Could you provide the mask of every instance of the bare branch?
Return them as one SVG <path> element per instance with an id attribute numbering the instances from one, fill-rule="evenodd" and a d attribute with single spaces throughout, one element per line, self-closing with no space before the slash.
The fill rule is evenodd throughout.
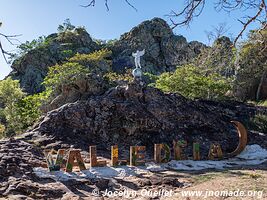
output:
<path id="1" fill-rule="evenodd" d="M 0 37 L 4 38 L 12 45 L 17 45 L 12 42 L 15 41 L 16 41 L 20 43 L 20 41 L 16 38 L 22 35 L 7 35 L 0 33 Z M 0 41 L 0 50 L 7 64 L 8 62 L 6 57 L 7 55 L 9 56 L 13 55 L 9 52 L 5 50 L 4 49 L 2 45 L 1 39 Z"/>
<path id="2" fill-rule="evenodd" d="M 91 0 L 89 4 L 85 5 L 80 5 L 83 7 L 94 7 L 96 3 L 96 0 Z M 137 11 L 137 9 L 134 5 L 129 2 L 129 0 L 124 0 L 126 3 L 136 11 Z M 109 4 L 108 0 L 105 0 L 105 5 L 108 12 L 109 10 Z"/>
<path id="3" fill-rule="evenodd" d="M 239 19 L 238 21 L 242 23 L 243 24 L 243 28 L 242 29 L 237 36 L 234 41 L 234 46 L 247 28 L 249 24 L 253 23 L 255 21 L 259 21 L 261 24 L 266 23 L 267 16 L 267 12 L 265 0 L 217 0 L 214 8 L 218 11 L 222 10 L 228 12 L 232 12 L 232 11 L 237 9 L 241 9 L 245 10 L 258 8 L 258 9 L 254 16 L 250 17 L 247 17 L 247 21 L 245 22 L 244 22 Z M 177 27 L 178 26 L 185 25 L 189 26 L 188 25 L 192 22 L 193 18 L 198 17 L 202 12 L 205 5 L 205 0 L 185 0 L 185 5 L 183 9 L 179 12 L 176 12 L 172 10 L 170 14 L 166 16 L 168 16 L 173 26 L 172 27 L 173 29 Z M 178 20 L 181 18 L 182 16 L 182 20 Z M 264 18 L 261 20 L 262 16 Z M 175 18 L 176 20 L 173 19 Z"/>
<path id="4" fill-rule="evenodd" d="M 215 0 L 215 7 L 214 5 L 215 10 L 220 11 L 222 10 L 227 12 L 231 12 L 237 9 L 247 10 L 252 9 L 259 8 L 253 17 L 247 17 L 246 23 L 240 20 L 237 20 L 243 24 L 243 28 L 237 36 L 234 41 L 234 46 L 247 28 L 249 24 L 254 23 L 252 22 L 257 21 L 262 24 L 266 24 L 267 14 L 267 10 L 265 0 Z M 181 11 L 176 11 L 172 10 L 168 16 L 172 24 L 172 29 L 177 28 L 175 27 L 185 25 L 189 26 L 193 19 L 201 14 L 205 6 L 206 0 L 185 0 L 185 5 Z M 95 6 L 97 0 L 90 0 L 89 4 L 82 7 Z M 131 7 L 137 11 L 136 7 L 131 4 L 128 0 L 123 0 Z M 105 0 L 105 4 L 108 12 L 109 10 L 109 1 Z"/>
<path id="5" fill-rule="evenodd" d="M 247 26 L 257 19 L 260 15 L 263 10 L 265 10 L 266 13 L 266 5 L 264 0 L 262 0 L 262 2 L 257 13 L 253 16 L 252 17 L 248 17 L 249 19 L 245 22 L 240 21 L 242 20 L 237 20 L 239 21 L 243 24 L 243 28 L 242 29 L 239 33 L 235 39 L 233 44 L 236 45 L 237 42 L 240 37 L 242 37 L 242 35 L 247 28 Z"/>
<path id="6" fill-rule="evenodd" d="M 189 24 L 193 19 L 194 17 L 198 17 L 202 12 L 205 5 L 205 0 L 187 0 L 187 3 L 184 8 L 181 12 L 177 13 L 173 11 L 168 15 L 166 16 L 170 17 L 170 19 L 173 25 L 172 27 L 173 29 L 177 27 L 177 26 L 184 25 L 189 25 Z M 174 20 L 172 18 L 182 17 L 180 16 L 184 17 L 184 20 L 180 22 L 174 22 Z"/>
<path id="7" fill-rule="evenodd" d="M 5 59 L 6 63 L 8 63 L 6 56 L 7 55 L 11 55 L 11 54 L 3 49 L 1 41 L 0 42 L 0 50 L 2 54 L 4 59 Z"/>
<path id="8" fill-rule="evenodd" d="M 125 2 L 137 12 L 138 11 L 136 7 L 134 6 L 132 6 L 134 5 L 130 3 L 129 0 L 125 0 Z"/>
<path id="9" fill-rule="evenodd" d="M 105 0 L 105 4 L 107 11 L 109 11 L 108 0 Z"/>
<path id="10" fill-rule="evenodd" d="M 212 26 L 212 30 L 210 31 L 205 31 L 205 33 L 207 37 L 209 42 L 214 41 L 219 38 L 221 37 L 229 31 L 229 27 L 226 26 L 228 25 L 224 22 L 225 23 L 219 23 L 218 26 L 214 27 L 216 26 Z"/>
<path id="11" fill-rule="evenodd" d="M 95 5 L 95 0 L 91 0 L 91 2 L 89 4 L 85 5 L 79 5 L 82 7 L 94 7 Z"/>
<path id="12" fill-rule="evenodd" d="M 4 37 L 11 45 L 16 45 L 18 44 L 14 44 L 13 41 L 18 41 L 16 42 L 22 43 L 16 38 L 22 35 L 7 35 L 0 33 L 0 36 Z"/>

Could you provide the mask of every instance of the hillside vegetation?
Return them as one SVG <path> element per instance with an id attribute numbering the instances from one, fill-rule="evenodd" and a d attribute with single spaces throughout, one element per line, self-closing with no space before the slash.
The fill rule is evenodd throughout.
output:
<path id="1" fill-rule="evenodd" d="M 178 93 L 193 100 L 197 98 L 220 101 L 224 100 L 261 101 L 261 105 L 266 105 L 267 93 L 267 30 L 254 30 L 250 32 L 248 39 L 237 48 L 233 48 L 232 43 L 228 37 L 217 38 L 211 48 L 195 41 L 189 42 L 182 36 L 175 35 L 164 20 L 157 18 L 144 22 L 123 35 L 119 40 L 104 41 L 92 39 L 84 28 L 74 26 L 68 21 L 58 27 L 58 33 L 51 34 L 20 45 L 16 54 L 12 55 L 11 59 L 13 71 L 5 80 L 0 81 L 0 136 L 11 136 L 22 132 L 32 125 L 44 114 L 65 104 L 87 99 L 88 97 L 102 94 L 110 88 L 120 84 L 124 84 L 133 80 L 131 70 L 134 65 L 131 53 L 138 49 L 146 49 L 146 54 L 142 61 L 144 73 L 144 80 L 149 86 L 157 88 L 165 92 Z M 258 116 L 252 120 L 253 126 L 257 126 L 257 130 L 267 130 L 264 124 L 267 120 L 265 116 Z"/>

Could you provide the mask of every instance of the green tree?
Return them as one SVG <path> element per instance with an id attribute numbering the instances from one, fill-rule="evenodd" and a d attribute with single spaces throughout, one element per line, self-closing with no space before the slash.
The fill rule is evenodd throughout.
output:
<path id="1" fill-rule="evenodd" d="M 165 92 L 177 92 L 189 98 L 196 98 L 215 99 L 219 99 L 224 97 L 226 92 L 231 89 L 230 80 L 222 76 L 217 73 L 207 73 L 199 68 L 192 65 L 185 65 L 187 66 L 178 67 L 175 72 L 171 73 L 169 72 L 161 74 L 157 80 L 155 86 Z"/>
<path id="2" fill-rule="evenodd" d="M 93 72 L 95 72 L 99 74 L 104 74 L 111 71 L 112 60 L 111 59 L 112 51 L 106 49 L 102 49 L 89 54 L 80 54 L 78 53 L 67 61 L 74 63 L 78 63 L 88 68 Z"/>
<path id="3" fill-rule="evenodd" d="M 70 101 L 65 99 L 74 99 L 78 96 L 82 97 L 84 95 L 88 94 L 85 92 L 92 93 L 92 91 L 101 90 L 101 88 L 105 88 L 108 87 L 108 83 L 102 79 L 104 75 L 112 70 L 111 67 L 112 62 L 110 59 L 112 52 L 105 49 L 104 49 L 88 54 L 80 54 L 78 53 L 74 56 L 68 59 L 65 63 L 56 65 L 49 68 L 47 76 L 45 78 L 43 83 L 49 96 L 46 103 L 49 103 L 49 105 L 45 106 L 47 110 L 53 109 Z M 76 96 L 71 97 L 73 90 Z"/>
<path id="4" fill-rule="evenodd" d="M 5 133 L 7 137 L 11 135 L 20 133 L 31 125 L 39 118 L 41 114 L 40 107 L 42 102 L 46 97 L 43 93 L 31 96 L 26 96 L 26 94 L 21 90 L 20 85 L 18 80 L 13 80 L 9 77 L 10 78 L 0 81 L 0 103 L 2 104 L 1 113 L 5 119 L 6 124 Z"/>
<path id="5" fill-rule="evenodd" d="M 22 126 L 22 121 L 21 116 L 17 115 L 17 109 L 16 105 L 26 94 L 20 89 L 20 85 L 18 80 L 12 80 L 10 77 L 5 80 L 0 81 L 0 101 L 3 105 L 3 107 L 4 107 L 2 111 L 5 117 L 5 119 L 7 123 L 7 128 L 8 132 L 15 132 L 21 130 Z"/>
<path id="6" fill-rule="evenodd" d="M 75 29 L 75 26 L 71 24 L 69 17 L 68 19 L 67 19 L 62 23 L 64 24 L 59 25 L 57 31 L 58 29 L 59 34 L 60 33 L 68 31 L 71 31 Z"/>
<path id="7" fill-rule="evenodd" d="M 38 120 L 42 113 L 40 109 L 42 105 L 44 105 L 46 102 L 49 96 L 50 95 L 46 92 L 42 92 L 42 93 L 27 96 L 19 100 L 15 105 L 15 112 L 22 120 L 22 126 L 21 130 L 25 130 L 27 128 L 32 125 Z"/>
<path id="8" fill-rule="evenodd" d="M 48 43 L 48 41 L 45 36 L 40 36 L 40 37 L 31 41 L 26 41 L 25 43 L 21 43 L 21 44 L 17 46 L 17 49 L 15 53 L 11 53 L 9 56 L 9 63 L 11 63 L 15 60 L 21 57 L 26 54 L 30 51 L 36 48 L 44 46 Z"/>
<path id="9" fill-rule="evenodd" d="M 267 77 L 267 50 L 266 46 L 267 42 L 267 28 L 263 30 L 255 30 L 250 33 L 248 40 L 243 43 L 238 53 L 237 62 L 237 75 L 234 86 L 234 92 L 236 96 L 240 99 L 245 100 L 265 100 L 267 97 L 266 91 L 264 94 L 263 83 Z"/>
<path id="10" fill-rule="evenodd" d="M 61 93 L 62 86 L 65 85 L 69 85 L 73 84 L 78 80 L 85 77 L 90 72 L 89 68 L 86 67 L 78 63 L 72 62 L 68 62 L 61 65 L 56 65 L 52 67 L 50 67 L 47 75 L 44 80 L 43 84 L 45 85 L 46 89 L 46 91 L 52 91 L 52 93 Z"/>
<path id="11" fill-rule="evenodd" d="M 234 45 L 233 44 L 228 37 L 223 36 L 216 39 L 213 44 L 212 47 L 208 47 L 202 50 L 200 54 L 194 61 L 194 65 L 195 65 L 204 69 L 204 70 L 208 70 L 209 69 L 211 71 L 216 72 L 226 77 L 233 77 L 235 73 L 235 68 L 234 64 L 235 60 L 235 50 L 232 45 Z"/>
<path id="12" fill-rule="evenodd" d="M 6 106 L 10 105 L 13 106 L 18 100 L 22 99 L 25 95 L 25 93 L 21 90 L 20 85 L 18 80 L 12 80 L 9 76 L 7 79 L 0 81 L 0 102 Z"/>

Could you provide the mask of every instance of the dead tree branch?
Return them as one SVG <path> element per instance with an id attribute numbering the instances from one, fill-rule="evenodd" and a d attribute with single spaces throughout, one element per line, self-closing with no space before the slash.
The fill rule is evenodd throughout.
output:
<path id="1" fill-rule="evenodd" d="M 239 19 L 243 26 L 243 27 L 233 41 L 235 46 L 237 42 L 241 37 L 244 32 L 250 24 L 256 21 L 261 22 L 262 26 L 266 26 L 267 12 L 266 4 L 266 0 L 214 0 L 215 3 L 214 8 L 215 10 L 220 11 L 222 10 L 228 12 L 233 12 L 234 10 L 241 9 L 244 11 L 253 9 L 257 9 L 255 15 L 246 18 L 248 19 L 244 22 Z M 172 10 L 168 16 L 172 24 L 172 30 L 178 26 L 186 25 L 189 26 L 193 19 L 197 17 L 202 14 L 204 7 L 205 9 L 206 0 L 184 0 L 184 8 L 180 11 L 176 11 Z M 90 7 L 95 6 L 97 0 L 90 0 L 89 4 L 82 7 Z M 131 4 L 128 0 L 123 0 L 130 6 L 137 11 L 136 7 Z M 105 4 L 108 11 L 109 9 L 109 1 L 105 0 Z"/>
<path id="2" fill-rule="evenodd" d="M 90 4 L 84 5 L 80 5 L 83 7 L 94 7 L 96 4 L 96 0 L 92 0 L 88 3 Z M 137 11 L 137 9 L 134 5 L 129 2 L 129 0 L 124 0 L 126 3 L 136 11 Z M 109 10 L 109 1 L 107 0 L 105 0 L 105 5 L 108 12 Z"/>
<path id="3" fill-rule="evenodd" d="M 246 17 L 249 19 L 245 22 L 243 22 L 240 20 L 238 20 L 242 23 L 243 27 L 242 29 L 237 36 L 234 41 L 234 45 L 235 45 L 240 37 L 242 37 L 242 35 L 247 28 L 247 26 L 253 22 L 253 21 L 257 20 L 257 18 L 261 15 L 262 11 L 264 11 L 265 9 L 266 15 L 267 17 L 266 5 L 264 0 L 262 0 L 261 4 L 260 4 L 258 12 L 253 16 L 251 17 Z"/>
<path id="4" fill-rule="evenodd" d="M 231 12 L 238 9 L 246 10 L 253 9 L 257 9 L 255 15 L 248 17 L 246 22 L 244 22 L 239 19 L 243 26 L 242 28 L 234 40 L 234 44 L 235 46 L 237 42 L 242 36 L 242 35 L 249 25 L 254 22 L 257 21 L 266 26 L 267 13 L 266 4 L 265 0 L 217 0 L 214 7 L 217 11 L 221 11 L 222 10 L 227 12 Z M 194 18 L 199 16 L 202 12 L 204 7 L 205 7 L 205 0 L 185 0 L 185 5 L 183 9 L 179 12 L 175 12 L 173 11 L 168 15 L 167 16 L 169 17 L 172 24 L 172 28 L 176 28 L 177 26 L 184 25 L 189 25 Z M 182 20 L 178 19 L 182 18 Z"/>
<path id="5" fill-rule="evenodd" d="M 2 45 L 1 38 L 1 37 L 5 39 L 7 41 L 12 45 L 16 45 L 13 41 L 21 42 L 16 38 L 22 35 L 7 35 L 0 33 L 0 50 L 4 59 L 5 59 L 6 63 L 8 63 L 7 57 L 5 56 L 11 56 L 12 54 L 4 49 Z"/>
<path id="6" fill-rule="evenodd" d="M 176 12 L 172 10 L 170 14 L 167 15 L 170 19 L 172 23 L 173 26 L 172 27 L 173 29 L 181 25 L 189 25 L 193 18 L 198 17 L 202 12 L 205 6 L 205 0 L 187 0 L 185 6 L 181 12 Z M 181 21 L 176 22 L 175 23 L 174 18 L 181 17 L 184 19 Z"/>

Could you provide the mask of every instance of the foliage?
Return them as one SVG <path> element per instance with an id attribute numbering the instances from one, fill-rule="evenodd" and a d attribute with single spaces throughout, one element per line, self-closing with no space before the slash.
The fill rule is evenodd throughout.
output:
<path id="1" fill-rule="evenodd" d="M 111 86 L 115 86 L 122 83 L 128 83 L 132 81 L 133 81 L 132 70 L 133 69 L 127 69 L 125 73 L 121 74 L 114 72 L 110 72 L 105 74 L 104 77 L 105 78 L 107 79 Z"/>
<path id="2" fill-rule="evenodd" d="M 155 87 L 155 84 L 159 77 L 159 76 L 152 74 L 153 73 L 144 72 L 143 74 L 143 78 L 146 84 L 148 84 L 148 86 Z"/>
<path id="3" fill-rule="evenodd" d="M 263 106 L 267 107 L 267 100 L 263 101 L 247 101 L 247 103 L 250 103 L 257 106 Z"/>
<path id="4" fill-rule="evenodd" d="M 67 19 L 62 23 L 64 24 L 59 25 L 57 30 L 58 30 L 59 33 L 70 31 L 74 30 L 75 28 L 75 26 L 71 24 L 69 17 L 68 19 Z"/>
<path id="5" fill-rule="evenodd" d="M 257 115 L 256 115 L 250 119 L 249 124 L 250 129 L 251 129 L 262 132 L 263 133 L 267 133 L 267 116 L 263 114 L 259 114 Z"/>
<path id="6" fill-rule="evenodd" d="M 235 49 L 231 46 L 233 45 L 229 38 L 228 38 L 224 36 L 223 37 L 217 38 L 212 46 L 213 47 L 207 48 L 202 50 L 199 56 L 195 59 L 194 64 L 197 66 L 202 68 L 206 70 L 209 69 L 209 70 L 220 74 L 226 77 L 232 77 L 235 73 L 235 65 L 234 67 L 235 59 Z"/>
<path id="7" fill-rule="evenodd" d="M 91 71 L 88 68 L 83 66 L 78 63 L 72 62 L 68 62 L 61 65 L 56 65 L 52 67 L 50 67 L 48 73 L 43 82 L 46 87 L 47 92 L 48 91 L 50 90 L 55 92 L 59 92 L 61 91 L 61 87 L 66 84 L 68 85 L 72 84 L 77 80 L 83 77 Z"/>
<path id="8" fill-rule="evenodd" d="M 78 53 L 67 61 L 74 63 L 79 63 L 79 64 L 87 67 L 90 68 L 91 71 L 95 71 L 99 73 L 104 73 L 108 71 L 111 71 L 111 66 L 112 62 L 111 59 L 112 51 L 106 49 L 102 49 L 89 54 L 80 54 Z"/>
<path id="9" fill-rule="evenodd" d="M 105 78 L 107 79 L 111 87 L 112 86 L 116 86 L 116 85 L 125 83 L 125 84 L 133 81 L 134 79 L 133 75 L 132 74 L 132 69 L 130 68 L 126 70 L 125 73 L 121 73 L 111 72 L 105 74 L 104 77 Z M 148 85 L 154 88 L 155 82 L 158 78 L 159 77 L 150 73 L 145 72 L 143 75 L 142 80 Z"/>
<path id="10" fill-rule="evenodd" d="M 26 95 L 25 94 L 20 88 L 20 85 L 18 80 L 12 80 L 9 76 L 7 79 L 0 81 L 0 102 L 5 106 L 12 106 Z"/>
<path id="11" fill-rule="evenodd" d="M 45 103 L 49 96 L 47 92 L 43 92 L 38 94 L 26 96 L 26 97 L 18 101 L 15 106 L 16 108 L 16 114 L 19 115 L 22 120 L 23 120 L 22 125 L 22 130 L 26 129 L 27 128 L 33 124 L 40 117 L 42 113 L 40 109 L 41 106 Z"/>
<path id="12" fill-rule="evenodd" d="M 223 98 L 228 90 L 231 89 L 230 80 L 222 76 L 217 73 L 207 73 L 199 68 L 192 65 L 185 65 L 187 66 L 178 67 L 175 72 L 171 73 L 167 72 L 160 75 L 156 82 L 155 86 L 165 92 L 178 92 L 185 96 L 189 98 L 197 98 L 218 99 Z"/>
<path id="13" fill-rule="evenodd" d="M 110 71 L 111 71 L 111 61 L 109 58 L 112 52 L 103 48 L 102 50 L 94 52 L 89 54 L 80 54 L 78 53 L 74 56 L 68 59 L 67 62 L 50 67 L 49 68 L 47 76 L 45 78 L 43 83 L 46 88 L 46 91 L 50 94 L 50 99 L 62 93 L 64 86 L 71 86 L 76 87 L 78 82 L 83 79 L 87 79 L 89 74 L 94 73 L 101 76 Z M 46 99 L 49 100 L 49 98 Z"/>
<path id="14" fill-rule="evenodd" d="M 0 82 L 0 101 L 3 106 L 1 110 L 7 124 L 5 131 L 7 136 L 9 136 L 15 133 L 20 133 L 35 122 L 41 114 L 39 108 L 41 105 L 41 100 L 44 98 L 41 98 L 42 94 L 37 94 L 32 96 L 28 96 L 21 90 L 20 85 L 18 80 L 12 80 L 10 77 Z"/>
<path id="15" fill-rule="evenodd" d="M 267 107 L 267 100 L 263 101 L 260 101 L 258 104 L 259 106 L 263 106 Z"/>
<path id="16" fill-rule="evenodd" d="M 5 137 L 5 129 L 6 129 L 4 125 L 2 124 L 0 124 L 0 139 L 4 137 Z"/>
<path id="17" fill-rule="evenodd" d="M 26 53 L 35 48 L 43 44 L 44 44 L 45 40 L 45 37 L 44 36 L 40 36 L 40 37 L 31 41 L 27 41 L 24 43 L 23 43 L 17 47 L 21 50 L 19 51 L 21 51 L 25 53 Z"/>
<path id="18" fill-rule="evenodd" d="M 20 88 L 19 83 L 20 82 L 16 80 L 12 80 L 10 77 L 5 80 L 0 81 L 0 101 L 3 105 L 3 107 L 2 111 L 8 124 L 7 128 L 15 131 L 15 129 L 18 130 L 22 127 L 20 127 L 20 122 L 21 122 L 20 118 L 21 117 L 16 114 L 16 103 L 24 97 L 25 95 Z"/>
<path id="19" fill-rule="evenodd" d="M 61 51 L 61 53 L 62 57 L 67 58 L 71 57 L 73 54 L 73 52 L 70 48 L 69 50 L 65 50 Z"/>
<path id="20" fill-rule="evenodd" d="M 262 77 L 266 74 L 267 70 L 267 50 L 266 46 L 267 40 L 267 29 L 265 29 L 260 31 L 258 30 L 251 31 L 248 40 L 243 43 L 239 52 L 238 57 L 238 63 L 237 61 L 238 66 L 237 77 L 235 81 L 235 88 L 234 88 L 236 96 L 241 99 L 259 100 L 263 100 L 260 95 L 257 95 L 257 89 L 260 89 Z"/>
<path id="21" fill-rule="evenodd" d="M 113 45 L 119 40 L 115 39 L 105 40 L 93 38 L 93 40 L 97 45 L 102 47 L 103 48 L 109 48 L 113 47 Z"/>
<path id="22" fill-rule="evenodd" d="M 10 63 L 19 58 L 25 55 L 30 51 L 34 49 L 45 47 L 49 45 L 51 41 L 51 38 L 43 36 L 41 36 L 36 39 L 34 39 L 31 41 L 26 41 L 25 43 L 21 43 L 21 44 L 17 46 L 17 51 L 15 53 L 11 53 L 9 57 L 9 61 Z"/>

